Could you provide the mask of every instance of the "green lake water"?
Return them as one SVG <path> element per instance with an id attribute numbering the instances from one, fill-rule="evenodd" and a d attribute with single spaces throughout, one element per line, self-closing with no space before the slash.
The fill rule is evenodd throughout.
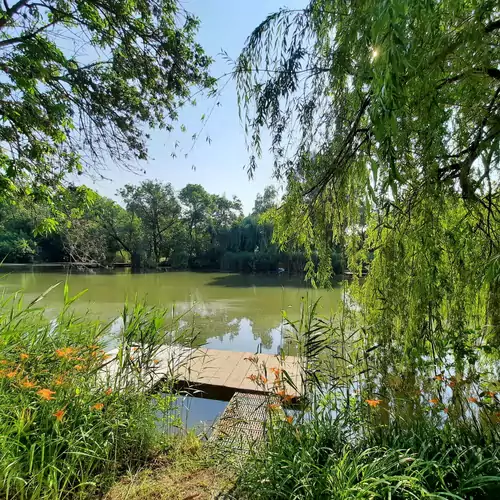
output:
<path id="1" fill-rule="evenodd" d="M 284 276 L 243 275 L 220 273 L 164 272 L 133 274 L 127 269 L 113 273 L 67 274 L 63 271 L 43 270 L 37 267 L 30 271 L 12 271 L 4 267 L 5 274 L 0 283 L 5 293 L 23 290 L 26 303 L 39 295 L 59 281 L 68 279 L 71 296 L 83 290 L 89 290 L 74 304 L 77 311 L 105 320 L 109 320 L 119 315 L 125 301 L 142 300 L 148 304 L 168 307 L 175 306 L 177 312 L 186 314 L 188 321 L 193 321 L 201 343 L 211 348 L 254 352 L 260 347 L 262 351 L 274 354 L 282 343 L 283 328 L 282 311 L 286 311 L 289 318 L 293 320 L 299 317 L 302 298 L 308 296 L 311 301 L 320 298 L 320 311 L 325 314 L 336 308 L 340 299 L 340 289 L 316 290 L 309 287 L 299 278 Z M 47 313 L 55 315 L 63 303 L 63 286 L 62 284 L 47 295 L 40 304 L 47 309 Z"/>

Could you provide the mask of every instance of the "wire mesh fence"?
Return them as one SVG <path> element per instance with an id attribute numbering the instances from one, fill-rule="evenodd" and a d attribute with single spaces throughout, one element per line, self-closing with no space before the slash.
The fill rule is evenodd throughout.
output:
<path id="1" fill-rule="evenodd" d="M 266 432 L 266 426 L 269 415 L 269 405 L 273 404 L 277 404 L 277 398 L 271 395 L 236 392 L 215 425 L 209 441 L 224 448 L 228 448 L 234 451 L 245 451 L 257 443 L 263 440 Z"/>

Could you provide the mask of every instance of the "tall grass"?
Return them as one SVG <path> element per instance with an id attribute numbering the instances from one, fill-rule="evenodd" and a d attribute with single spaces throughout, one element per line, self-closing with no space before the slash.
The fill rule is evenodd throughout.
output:
<path id="1" fill-rule="evenodd" d="M 113 334 L 112 324 L 105 324 L 72 314 L 70 306 L 77 297 L 70 298 L 65 286 L 65 304 L 60 314 L 50 321 L 38 305 L 43 296 L 25 306 L 20 295 L 5 296 L 0 306 L 0 497 L 22 499 L 93 498 L 105 490 L 118 474 L 139 464 L 163 443 L 164 435 L 160 431 L 159 420 L 175 418 L 169 398 L 153 400 L 149 391 L 154 370 L 158 370 L 155 356 L 164 343 L 171 342 L 178 323 L 163 311 L 149 309 L 140 305 L 123 310 L 120 332 Z M 109 344 L 115 347 L 116 356 L 110 357 L 105 353 Z"/>
<path id="2" fill-rule="evenodd" d="M 440 426 L 433 418 L 426 417 L 399 425 L 382 426 L 373 424 L 361 409 L 341 410 L 315 406 L 305 418 L 290 423 L 277 420 L 270 430 L 265 445 L 254 450 L 241 468 L 239 480 L 233 496 L 239 499 L 317 499 L 388 498 L 493 499 L 500 498 L 500 448 L 496 440 L 487 438 L 473 427 L 456 426 L 451 420 Z"/>
<path id="3" fill-rule="evenodd" d="M 388 357 L 382 347 L 366 345 L 365 336 L 344 318 L 319 318 L 316 305 L 305 302 L 300 320 L 288 324 L 293 336 L 287 340 L 293 344 L 302 364 L 302 406 L 294 408 L 286 405 L 286 396 L 281 399 L 286 414 L 276 419 L 276 404 L 269 404 L 267 441 L 253 449 L 240 468 L 240 476 L 232 497 L 240 499 L 373 499 L 378 498 L 500 499 L 500 413 L 499 384 L 495 370 L 481 365 L 479 352 L 469 363 L 454 363 L 450 356 L 444 364 L 428 359 L 411 367 L 402 365 L 399 359 Z"/>

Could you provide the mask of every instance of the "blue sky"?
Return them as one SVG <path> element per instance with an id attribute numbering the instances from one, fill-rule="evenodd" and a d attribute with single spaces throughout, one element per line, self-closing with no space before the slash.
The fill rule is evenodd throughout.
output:
<path id="1" fill-rule="evenodd" d="M 200 131 L 202 114 L 208 114 L 213 106 L 213 101 L 199 99 L 196 107 L 182 109 L 178 125 L 186 124 L 187 133 L 176 132 L 169 134 L 164 131 L 152 131 L 150 145 L 151 160 L 139 166 L 147 171 L 141 176 L 109 164 L 109 170 L 103 173 L 112 181 L 100 180 L 93 183 L 89 178 L 84 181 L 105 196 L 115 198 L 116 190 L 127 183 L 137 183 L 146 178 L 169 182 L 178 190 L 188 183 L 200 183 L 211 193 L 225 194 L 229 197 L 236 195 L 241 199 L 246 213 L 252 209 L 256 194 L 263 191 L 266 185 L 273 183 L 271 159 L 267 154 L 262 158 L 253 180 L 249 180 L 244 168 L 248 159 L 244 133 L 239 119 L 235 86 L 231 80 L 219 98 L 220 106 L 215 108 L 196 144 L 185 160 L 184 155 L 192 146 L 191 135 Z M 181 0 L 185 9 L 197 15 L 201 22 L 198 39 L 208 54 L 215 59 L 211 74 L 218 77 L 231 69 L 219 54 L 223 48 L 233 60 L 237 57 L 248 35 L 268 14 L 282 7 L 299 8 L 305 6 L 305 0 L 253 0 Z M 181 141 L 182 152 L 174 159 L 170 156 L 177 138 Z M 212 139 L 211 145 L 206 142 L 207 134 Z"/>

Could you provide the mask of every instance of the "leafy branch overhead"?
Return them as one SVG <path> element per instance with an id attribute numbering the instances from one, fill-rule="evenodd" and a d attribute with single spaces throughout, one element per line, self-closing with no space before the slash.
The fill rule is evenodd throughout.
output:
<path id="1" fill-rule="evenodd" d="M 349 268 L 356 276 L 366 275 L 362 282 L 353 281 L 349 292 L 359 308 L 359 318 L 372 340 L 416 360 L 416 353 L 462 353 L 475 342 L 500 347 L 500 275 L 497 264 L 500 247 L 499 173 L 500 169 L 500 14 L 497 1 L 435 0 L 312 0 L 304 10 L 281 10 L 269 16 L 251 33 L 235 67 L 240 110 L 248 139 L 251 172 L 256 168 L 264 131 L 270 131 L 275 173 L 287 186 L 281 207 L 273 211 L 274 239 L 283 247 L 303 247 L 310 258 L 306 269 L 310 278 L 328 284 L 332 274 L 331 247 L 342 245 Z"/>
<path id="2" fill-rule="evenodd" d="M 310 181 L 307 189 L 321 188 L 339 171 L 355 169 L 354 164 L 361 158 L 372 161 L 383 186 L 409 182 L 417 175 L 428 177 L 438 175 L 438 180 L 457 180 L 463 197 L 472 198 L 487 176 L 473 162 L 492 148 L 498 154 L 500 90 L 499 52 L 500 16 L 496 2 L 486 0 L 473 7 L 469 2 L 423 2 L 393 1 L 339 2 L 332 0 L 313 0 L 305 10 L 283 10 L 271 15 L 253 31 L 241 55 L 236 68 L 240 104 L 253 153 L 250 165 L 252 169 L 261 150 L 261 132 L 266 126 L 271 130 L 276 175 L 299 174 L 297 166 L 305 156 L 326 155 L 332 160 L 323 173 Z M 420 167 L 418 173 L 407 159 L 408 154 L 418 154 Z"/>
<path id="3" fill-rule="evenodd" d="M 0 109 L 2 117 L 0 128 L 0 191 L 35 192 L 40 197 L 48 196 L 67 172 L 80 172 L 86 168 L 98 169 L 110 158 L 130 168 L 139 160 L 147 158 L 147 128 L 172 129 L 179 107 L 188 102 L 193 88 L 210 89 L 215 84 L 208 71 L 211 60 L 195 40 L 199 21 L 181 8 L 175 0 L 101 0 L 97 1 L 45 0 L 34 2 L 20 0 L 16 2 L 4 1 L 0 11 Z"/>
<path id="4" fill-rule="evenodd" d="M 396 0 L 391 1 L 343 2 L 332 0 L 313 0 L 305 10 L 283 10 L 271 15 L 254 30 L 239 58 L 236 68 L 240 107 L 249 140 L 251 173 L 255 168 L 261 152 L 261 133 L 265 128 L 271 131 L 275 174 L 289 183 L 289 200 L 303 201 L 310 209 L 316 201 L 323 208 L 322 196 L 342 207 L 360 213 L 358 202 L 383 204 L 398 200 L 398 189 L 405 193 L 416 192 L 429 183 L 447 186 L 465 199 L 486 205 L 485 197 L 491 196 L 499 163 L 500 115 L 500 44 L 500 16 L 497 3 L 485 0 L 472 6 L 467 1 L 431 2 Z M 308 212 L 302 207 L 298 212 L 306 217 Z M 339 226 L 338 237 L 344 232 Z"/>

